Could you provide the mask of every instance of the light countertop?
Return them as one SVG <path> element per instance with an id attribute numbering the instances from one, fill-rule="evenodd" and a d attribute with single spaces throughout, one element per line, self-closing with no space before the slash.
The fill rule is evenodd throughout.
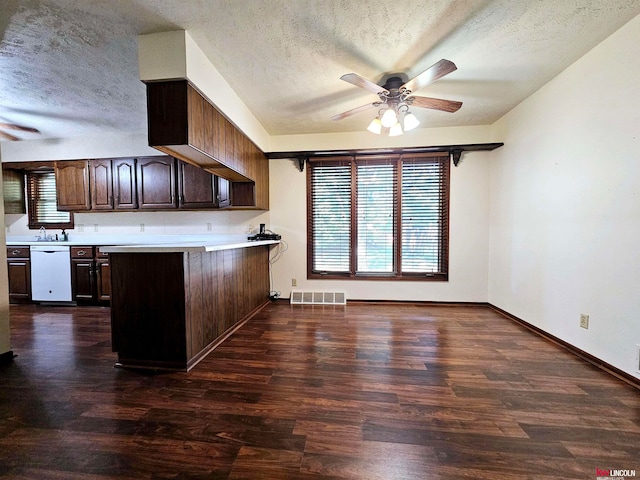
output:
<path id="1" fill-rule="evenodd" d="M 192 252 L 201 252 L 225 250 L 252 247 L 263 245 L 270 245 L 280 243 L 276 240 L 270 240 L 266 241 L 250 241 L 227 243 L 206 243 L 202 242 L 186 243 L 162 244 L 133 245 L 111 246 L 106 246 L 101 248 L 101 252 L 112 253 L 169 253 Z"/>
<path id="2" fill-rule="evenodd" d="M 35 245 L 39 246 L 54 245 L 68 246 L 91 245 L 102 246 L 101 251 L 108 253 L 163 253 L 186 252 L 202 252 L 252 247 L 257 246 L 278 244 L 279 240 L 255 241 L 247 241 L 248 234 L 233 234 L 229 235 L 151 235 L 147 236 L 141 235 L 90 235 L 76 236 L 65 242 L 57 241 L 45 242 L 36 240 L 36 236 L 7 236 L 7 246 L 30 246 Z"/>

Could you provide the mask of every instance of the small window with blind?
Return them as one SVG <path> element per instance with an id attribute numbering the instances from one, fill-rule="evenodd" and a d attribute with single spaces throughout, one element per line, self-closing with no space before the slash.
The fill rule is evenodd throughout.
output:
<path id="1" fill-rule="evenodd" d="M 44 226 L 46 228 L 73 228 L 73 213 L 57 211 L 56 194 L 56 183 L 54 171 L 30 171 L 26 173 L 27 195 L 28 225 L 30 229 L 37 229 Z"/>
<path id="2" fill-rule="evenodd" d="M 308 172 L 308 278 L 428 280 L 448 280 L 449 162 L 447 154 L 412 154 L 389 157 L 346 157 L 309 160 Z"/>

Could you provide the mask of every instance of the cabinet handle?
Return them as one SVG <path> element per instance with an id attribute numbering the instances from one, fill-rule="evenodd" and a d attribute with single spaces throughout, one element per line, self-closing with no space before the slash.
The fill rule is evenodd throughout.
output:
<path id="1" fill-rule="evenodd" d="M 20 254 L 20 250 L 13 250 L 12 253 L 12 255 L 18 255 Z"/>
<path id="2" fill-rule="evenodd" d="M 84 256 L 86 255 L 86 251 L 82 250 L 81 250 L 77 252 L 77 255 L 80 256 Z"/>

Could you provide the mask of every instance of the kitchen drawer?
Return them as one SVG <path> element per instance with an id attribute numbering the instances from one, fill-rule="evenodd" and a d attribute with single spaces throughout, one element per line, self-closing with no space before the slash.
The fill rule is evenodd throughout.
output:
<path id="1" fill-rule="evenodd" d="M 30 258 L 30 246 L 7 246 L 7 259 L 20 258 L 24 259 L 26 258 Z"/>
<path id="2" fill-rule="evenodd" d="M 101 249 L 103 247 L 96 247 L 95 257 L 98 258 L 108 258 L 109 254 L 105 252 L 102 252 Z"/>
<path id="3" fill-rule="evenodd" d="M 94 259 L 94 246 L 72 246 L 70 250 L 71 250 L 71 258 L 76 259 Z"/>

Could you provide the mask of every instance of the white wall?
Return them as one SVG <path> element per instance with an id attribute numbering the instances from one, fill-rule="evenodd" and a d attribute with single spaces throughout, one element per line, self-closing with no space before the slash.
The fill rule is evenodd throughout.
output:
<path id="1" fill-rule="evenodd" d="M 491 126 L 484 126 L 449 127 L 433 128 L 419 128 L 401 136 L 391 137 L 384 135 L 375 135 L 365 130 L 354 132 L 345 132 L 329 134 L 287 135 L 275 136 L 271 138 L 271 152 L 277 152 L 335 150 L 412 147 L 483 143 L 489 142 L 492 134 Z"/>
<path id="2" fill-rule="evenodd" d="M 323 290 L 346 289 L 348 299 L 434 301 L 486 302 L 488 277 L 487 266 L 488 249 L 489 152 L 471 152 L 465 154 L 459 166 L 451 168 L 450 243 L 450 278 L 448 282 L 410 282 L 307 280 L 306 251 L 306 170 L 302 174 L 292 160 L 272 160 L 270 164 L 270 186 L 271 226 L 288 244 L 288 249 L 273 267 L 274 287 L 285 298 L 290 296 L 292 277 L 297 280 L 297 288 L 311 288 Z"/>
<path id="3" fill-rule="evenodd" d="M 0 149 L 3 162 L 61 160 L 120 157 L 165 155 L 157 150 L 148 146 L 146 131 L 142 133 L 133 133 L 129 135 L 111 134 L 70 138 L 50 139 L 9 142 L 5 141 L 0 143 Z"/>
<path id="4" fill-rule="evenodd" d="M 139 75 L 141 80 L 145 81 L 179 79 L 187 79 L 201 91 L 219 110 L 260 148 L 264 151 L 269 151 L 270 137 L 264 128 L 191 37 L 187 31 L 181 30 L 140 35 L 138 39 Z"/>
<path id="5" fill-rule="evenodd" d="M 640 75 L 640 17 L 636 17 L 495 124 L 495 136 L 506 145 L 492 153 L 491 172 L 489 284 L 489 302 L 558 337 L 638 378 L 635 344 L 640 344 Z M 579 327 L 580 312 L 591 316 L 588 331 Z"/>

